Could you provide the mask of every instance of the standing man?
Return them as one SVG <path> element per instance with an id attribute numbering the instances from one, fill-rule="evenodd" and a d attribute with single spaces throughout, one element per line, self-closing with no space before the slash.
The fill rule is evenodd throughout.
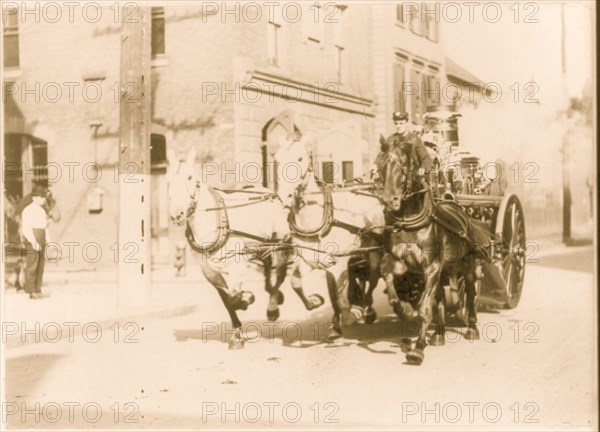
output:
<path id="1" fill-rule="evenodd" d="M 25 207 L 22 214 L 22 233 L 25 240 L 26 263 L 25 274 L 25 291 L 29 293 L 30 299 L 40 299 L 45 297 L 41 292 L 41 288 L 43 280 L 44 264 L 44 253 L 45 247 L 49 240 L 47 235 L 48 217 L 44 207 L 47 192 L 45 188 L 36 184 L 32 191 L 32 203 Z"/>
<path id="2" fill-rule="evenodd" d="M 395 125 L 396 133 L 392 134 L 386 139 L 380 134 L 381 150 L 385 152 L 390 149 L 398 148 L 399 149 L 408 144 L 411 146 L 410 155 L 418 167 L 418 175 L 423 176 L 431 170 L 433 162 L 426 148 L 417 134 L 409 131 L 409 118 L 408 113 L 398 111 L 393 113 L 392 119 Z"/>

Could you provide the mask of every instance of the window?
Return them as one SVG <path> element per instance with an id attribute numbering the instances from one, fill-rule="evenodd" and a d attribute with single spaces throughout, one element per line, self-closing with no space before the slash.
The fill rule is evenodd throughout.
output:
<path id="1" fill-rule="evenodd" d="M 422 36 L 423 34 L 421 18 L 421 11 L 419 5 L 415 4 L 416 11 L 413 13 L 411 13 L 409 17 L 410 21 L 410 28 L 413 33 L 419 36 Z"/>
<path id="2" fill-rule="evenodd" d="M 336 60 L 337 75 L 336 73 L 337 78 L 337 82 L 341 83 L 343 78 L 343 56 L 344 48 L 336 45 L 335 49 L 336 57 L 335 62 Z"/>
<path id="3" fill-rule="evenodd" d="M 39 184 L 46 187 L 48 186 L 48 147 L 47 142 L 29 135 L 21 134 L 6 134 L 5 138 L 4 155 L 6 168 L 5 171 L 5 192 L 8 196 L 17 197 L 21 197 L 26 195 L 30 192 L 32 184 Z"/>
<path id="4" fill-rule="evenodd" d="M 427 88 L 426 86 L 425 99 L 427 106 L 436 105 L 440 104 L 440 85 L 439 80 L 437 76 L 438 73 L 437 68 L 429 67 L 429 73 L 426 78 Z"/>
<path id="5" fill-rule="evenodd" d="M 156 134 L 151 134 L 151 147 L 150 151 L 151 167 L 152 172 L 162 171 L 166 172 L 167 160 L 166 138 L 162 135 Z"/>
<path id="6" fill-rule="evenodd" d="M 325 161 L 327 162 L 322 162 L 322 169 L 323 181 L 330 184 L 334 183 L 334 163 L 331 161 Z"/>
<path id="7" fill-rule="evenodd" d="M 405 27 L 406 21 L 405 23 L 404 10 L 403 4 L 399 4 L 396 8 L 396 15 L 397 22 L 400 26 Z"/>
<path id="8" fill-rule="evenodd" d="M 424 30 L 424 35 L 430 40 L 434 42 L 438 42 L 438 22 L 439 20 L 438 13 L 433 14 L 433 11 L 425 11 L 430 12 L 425 15 Z"/>
<path id="9" fill-rule="evenodd" d="M 323 28 L 324 30 L 323 22 L 325 14 L 321 7 L 317 2 L 308 6 L 308 10 L 303 11 L 302 24 L 304 28 L 305 37 L 310 41 L 317 43 L 320 43 L 323 39 Z M 306 18 L 304 18 L 304 13 L 306 14 Z"/>
<path id="10" fill-rule="evenodd" d="M 268 61 L 270 65 L 278 66 L 280 61 L 279 44 L 279 36 L 281 25 L 274 22 L 268 22 Z"/>
<path id="11" fill-rule="evenodd" d="M 400 61 L 393 65 L 393 71 L 394 105 L 395 111 L 406 111 L 406 97 L 404 93 L 405 78 L 405 71 L 406 61 Z"/>
<path id="12" fill-rule="evenodd" d="M 351 161 L 343 161 L 342 164 L 342 173 L 343 181 L 349 181 L 354 179 L 353 162 Z"/>
<path id="13" fill-rule="evenodd" d="M 416 91 L 411 96 L 412 119 L 414 123 L 420 124 L 420 118 L 426 111 L 426 105 L 427 103 L 425 99 L 426 94 L 427 76 L 423 69 L 423 64 L 417 61 L 413 61 L 411 73 L 411 82 L 417 86 Z"/>
<path id="14" fill-rule="evenodd" d="M 18 11 L 9 11 L 8 8 L 3 8 L 3 24 L 4 22 L 3 46 L 4 56 L 3 67 L 18 67 L 20 63 L 19 52 L 18 16 Z"/>
<path id="15" fill-rule="evenodd" d="M 30 142 L 31 148 L 31 161 L 34 173 L 34 178 L 36 183 L 42 185 L 40 186 L 48 187 L 48 150 L 46 142 L 32 137 Z"/>
<path id="16" fill-rule="evenodd" d="M 165 54 L 165 29 L 164 8 L 160 7 L 152 7 L 151 10 L 152 17 L 151 26 L 151 53 L 153 57 L 158 55 Z"/>

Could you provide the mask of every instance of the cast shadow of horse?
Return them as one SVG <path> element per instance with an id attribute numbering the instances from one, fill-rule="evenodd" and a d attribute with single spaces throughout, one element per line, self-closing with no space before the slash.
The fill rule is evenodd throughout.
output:
<path id="1" fill-rule="evenodd" d="M 366 350 L 374 354 L 381 354 L 386 355 L 399 354 L 398 347 L 403 354 L 409 351 L 418 335 L 419 327 L 418 322 L 401 322 L 397 315 L 390 310 L 387 314 L 382 313 L 375 323 L 370 324 L 356 323 L 344 327 L 344 336 L 335 342 L 329 341 L 327 337 L 331 323 L 331 308 L 324 308 L 317 312 L 313 312 L 309 318 L 302 320 L 281 320 L 274 322 L 258 320 L 242 320 L 242 332 L 247 343 L 268 343 L 278 340 L 284 348 L 305 349 L 318 346 L 323 346 L 334 349 L 355 346 Z M 224 321 L 220 322 L 203 323 L 199 328 L 179 329 L 174 330 L 173 335 L 177 342 L 197 341 L 219 343 L 226 347 L 234 331 L 230 323 Z M 456 318 L 450 317 L 447 321 L 447 327 L 448 337 L 455 341 L 463 339 L 466 329 Z M 431 326 L 429 333 L 433 334 L 435 326 Z M 488 311 L 494 313 L 493 309 Z"/>

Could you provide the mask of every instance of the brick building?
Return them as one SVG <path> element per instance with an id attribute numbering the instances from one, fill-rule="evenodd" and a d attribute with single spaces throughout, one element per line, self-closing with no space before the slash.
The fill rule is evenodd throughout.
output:
<path id="1" fill-rule="evenodd" d="M 390 112 L 403 108 L 411 113 L 416 123 L 436 96 L 434 91 L 447 82 L 444 56 L 437 21 L 407 14 L 402 5 L 304 4 L 291 3 L 269 7 L 258 3 L 217 5 L 213 2 L 152 8 L 152 211 L 153 260 L 157 263 L 168 263 L 172 255 L 173 235 L 166 212 L 166 148 L 183 152 L 196 145 L 198 163 L 210 184 L 255 183 L 273 187 L 272 158 L 281 137 L 293 131 L 314 135 L 314 156 L 324 179 L 331 182 L 352 178 L 364 172 L 378 150 L 377 135 L 391 133 Z M 51 227 L 52 239 L 61 245 L 63 256 L 56 266 L 82 268 L 115 265 L 118 218 L 116 168 L 118 159 L 119 117 L 120 77 L 120 20 L 129 18 L 135 10 L 80 5 L 73 8 L 55 6 L 3 7 L 4 61 L 3 65 L 5 197 L 28 194 L 33 180 L 48 181 L 60 205 L 63 220 Z M 121 254 L 134 253 L 121 248 Z"/>

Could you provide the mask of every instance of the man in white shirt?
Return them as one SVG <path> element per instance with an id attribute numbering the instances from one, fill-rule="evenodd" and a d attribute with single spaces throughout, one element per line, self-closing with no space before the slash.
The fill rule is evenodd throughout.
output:
<path id="1" fill-rule="evenodd" d="M 25 241 L 26 260 L 25 277 L 25 290 L 29 295 L 31 299 L 38 299 L 46 297 L 41 292 L 41 288 L 43 279 L 44 263 L 44 251 L 45 247 L 48 242 L 47 232 L 48 220 L 47 214 L 43 206 L 45 202 L 46 193 L 46 189 L 38 185 L 34 185 L 32 193 L 32 198 L 33 202 L 23 209 L 21 230 Z"/>

